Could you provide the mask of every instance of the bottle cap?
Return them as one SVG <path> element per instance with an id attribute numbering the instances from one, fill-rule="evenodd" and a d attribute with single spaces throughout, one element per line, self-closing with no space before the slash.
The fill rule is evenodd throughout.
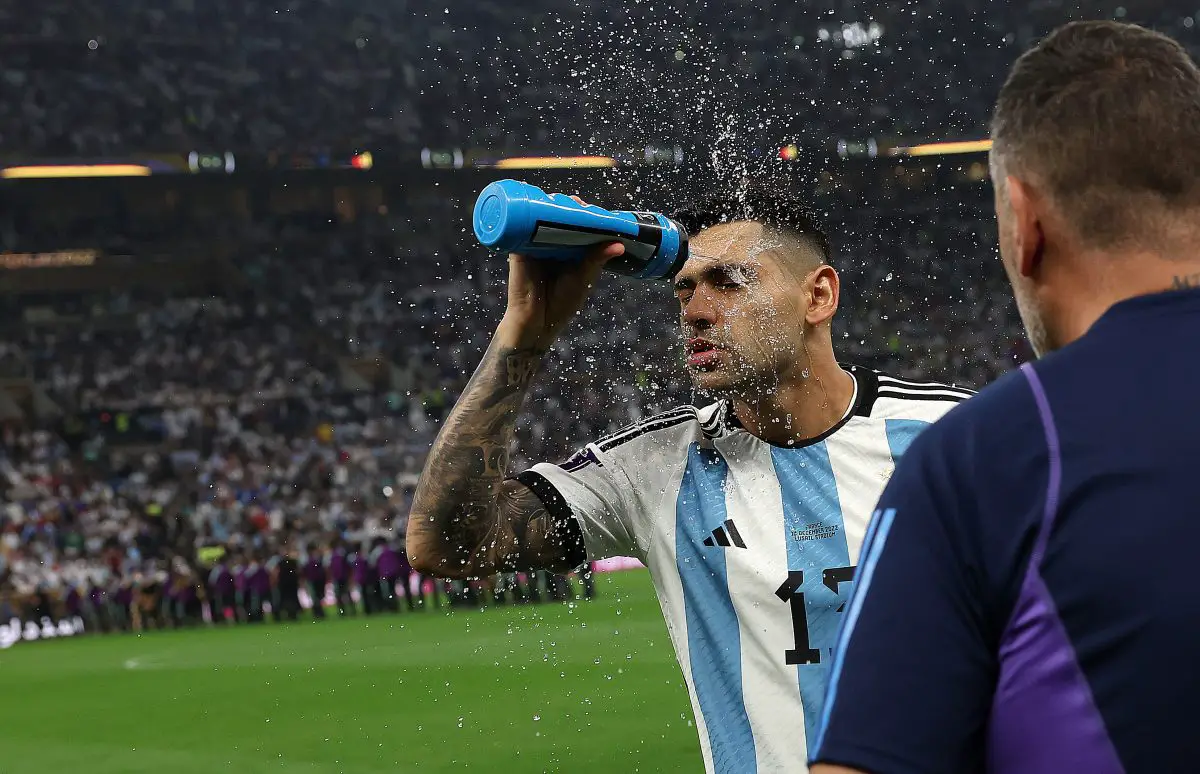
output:
<path id="1" fill-rule="evenodd" d="M 485 234 L 489 235 L 496 232 L 503 218 L 504 210 L 503 200 L 495 193 L 491 193 L 481 200 L 478 207 L 478 215 L 476 221 L 480 230 Z"/>
<path id="2" fill-rule="evenodd" d="M 530 237 L 532 227 L 529 204 L 531 186 L 519 181 L 508 179 L 494 182 L 485 187 L 477 199 L 473 213 L 473 229 L 478 240 L 485 246 L 501 250 L 512 249 Z"/>

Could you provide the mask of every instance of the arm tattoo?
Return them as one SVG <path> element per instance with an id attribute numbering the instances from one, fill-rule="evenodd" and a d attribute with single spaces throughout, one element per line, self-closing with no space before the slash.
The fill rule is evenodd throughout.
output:
<path id="1" fill-rule="evenodd" d="M 543 357 L 544 350 L 503 348 L 493 342 L 443 426 L 428 455 L 412 505 L 407 535 L 410 554 L 438 575 L 458 578 L 489 574 L 496 571 L 563 565 L 552 544 L 553 521 L 537 496 L 516 481 L 505 481 L 517 415 Z"/>

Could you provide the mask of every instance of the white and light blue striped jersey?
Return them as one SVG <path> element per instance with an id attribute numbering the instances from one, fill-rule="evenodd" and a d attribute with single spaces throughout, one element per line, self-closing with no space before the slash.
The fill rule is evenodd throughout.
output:
<path id="1" fill-rule="evenodd" d="M 654 417 L 587 446 L 562 465 L 537 464 L 521 478 L 535 477 L 548 508 L 570 511 L 580 526 L 589 559 L 634 555 L 648 565 L 692 701 L 707 772 L 725 774 L 806 772 L 807 739 L 815 739 L 826 687 L 829 660 L 870 515 L 898 459 L 919 432 L 972 393 L 956 387 L 893 378 L 868 369 L 847 367 L 857 386 L 846 416 L 826 434 L 799 447 L 773 447 L 742 428 L 725 401 L 702 408 L 685 406 Z"/>

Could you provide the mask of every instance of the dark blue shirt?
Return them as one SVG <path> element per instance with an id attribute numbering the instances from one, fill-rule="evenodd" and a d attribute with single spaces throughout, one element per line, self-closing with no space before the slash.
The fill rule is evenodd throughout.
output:
<path id="1" fill-rule="evenodd" d="M 856 587 L 838 641 L 820 734 L 810 753 L 814 761 L 846 765 L 877 774 L 1016 774 L 1157 774 L 1200 771 L 1200 467 L 1200 291 L 1179 291 L 1140 297 L 1114 305 L 1078 342 L 1006 376 L 948 414 L 914 441 L 883 494 L 860 558 Z"/>

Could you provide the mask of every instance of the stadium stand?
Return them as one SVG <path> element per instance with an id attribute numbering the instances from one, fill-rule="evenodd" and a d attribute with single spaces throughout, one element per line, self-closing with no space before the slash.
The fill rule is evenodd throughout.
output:
<path id="1" fill-rule="evenodd" d="M 347 0 L 294 0 L 282 8 L 275 3 L 178 0 L 148 8 L 108 1 L 81 8 L 65 0 L 51 0 L 32 14 L 0 9 L 0 41 L 5 46 L 4 81 L 22 97 L 0 102 L 0 146 L 36 155 L 106 154 L 121 151 L 350 149 L 421 143 L 507 148 L 579 141 L 618 145 L 669 132 L 693 142 L 714 136 L 709 129 L 737 117 L 746 142 L 778 139 L 752 136 L 757 126 L 818 142 L 845 136 L 949 137 L 982 133 L 1000 79 L 1012 56 L 1065 17 L 1118 17 L 1158 25 L 1193 47 L 1200 45 L 1197 21 L 1168 0 L 1051 0 L 1020 6 L 983 0 L 894 0 L 865 4 L 826 0 L 811 3 L 639 4 L 529 2 L 515 15 L 507 3 L 481 0 L 438 8 L 406 3 L 368 5 Z M 651 80 L 663 100 L 630 102 L 633 86 Z M 634 38 L 648 30 L 652 46 L 622 49 L 615 41 Z M 788 122 L 764 123 L 763 105 Z M 607 56 L 586 58 L 581 56 L 600 46 Z M 601 107 L 617 120 L 597 121 Z"/>
<path id="2" fill-rule="evenodd" d="M 179 222 L 75 206 L 75 220 L 0 215 L 0 243 L 6 252 L 97 246 L 131 261 L 106 270 L 120 287 L 12 290 L 0 318 L 0 427 L 0 619 L 78 612 L 99 628 L 132 627 L 139 600 L 153 592 L 164 621 L 197 621 L 216 562 L 235 570 L 317 558 L 330 563 L 339 544 L 368 557 L 379 537 L 398 550 L 416 473 L 443 414 L 465 383 L 502 309 L 503 264 L 462 238 L 472 183 L 453 190 L 424 178 L 398 184 L 378 203 L 345 217 L 333 182 L 320 206 L 289 209 L 263 193 L 239 219 L 214 216 L 197 205 Z M 285 13 L 258 2 L 88 5 L 49 0 L 36 15 L 0 9 L 1 78 L 21 96 L 0 101 L 0 148 L 30 157 L 219 148 L 259 152 L 320 147 L 356 149 L 456 142 L 494 148 L 639 144 L 653 130 L 690 144 L 705 136 L 686 91 L 699 67 L 734 74 L 729 83 L 761 83 L 754 95 L 732 87 L 709 118 L 758 115 L 765 95 L 784 122 L 747 123 L 746 145 L 844 137 L 960 138 L 985 133 L 988 106 L 1012 54 L 1069 12 L 1121 17 L 1118 3 L 1043 2 L 1028 10 L 985 1 L 882 2 L 859 24 L 821 25 L 794 3 L 747 26 L 706 16 L 702 4 L 678 9 L 688 40 L 668 40 L 647 55 L 671 97 L 637 118 L 594 123 L 596 105 L 630 90 L 630 62 L 616 55 L 603 69 L 570 75 L 587 25 L 613 33 L 642 22 L 639 9 L 583 2 L 566 11 L 549 2 L 518 22 L 503 3 L 481 1 L 414 19 L 409 4 L 364 6 L 344 0 L 296 0 Z M 833 239 L 845 287 L 835 340 L 842 360 L 977 388 L 1030 355 L 998 263 L 984 174 L 977 159 L 951 169 L 883 166 L 858 178 L 823 170 L 809 187 Z M 661 287 L 608 277 L 554 355 L 520 428 L 518 463 L 562 458 L 576 445 L 694 396 L 680 367 L 674 303 Z M 1200 19 L 1163 0 L 1143 0 L 1137 20 L 1156 22 L 1197 50 Z M 193 251 L 203 260 L 190 282 L 157 281 L 152 256 L 174 256 L 163 276 L 182 274 Z M 591 182 L 601 200 L 607 182 Z"/>

